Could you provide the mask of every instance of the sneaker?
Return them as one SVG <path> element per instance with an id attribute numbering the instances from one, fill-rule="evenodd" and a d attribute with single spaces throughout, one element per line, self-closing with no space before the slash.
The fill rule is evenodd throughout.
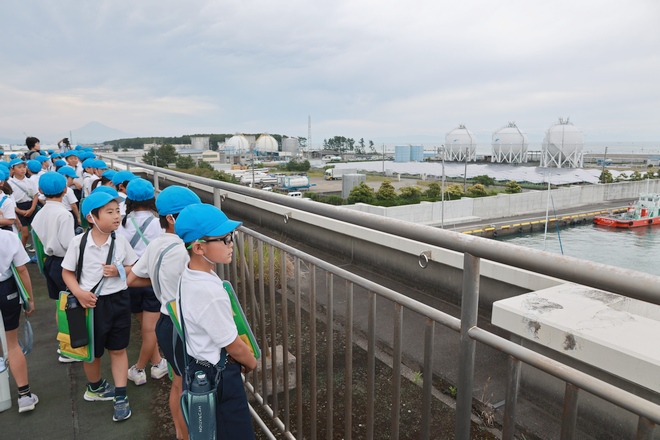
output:
<path id="1" fill-rule="evenodd" d="M 30 253 L 34 253 L 35 251 L 33 245 L 29 243 L 27 243 L 25 247 L 25 250 Z"/>
<path id="2" fill-rule="evenodd" d="M 36 264 L 37 262 L 37 257 L 36 255 L 32 255 L 34 256 L 30 257 L 29 263 Z"/>
<path id="3" fill-rule="evenodd" d="M 129 368 L 128 373 L 128 379 L 134 382 L 136 386 L 144 384 L 147 382 L 146 374 L 144 369 L 137 369 L 135 364 Z"/>
<path id="4" fill-rule="evenodd" d="M 61 353 L 60 349 L 57 349 L 57 353 L 59 354 L 58 361 L 61 363 L 67 363 L 82 362 L 81 360 L 72 358 L 61 354 Z"/>
<path id="5" fill-rule="evenodd" d="M 121 397 L 117 397 L 113 399 L 114 403 L 113 421 L 122 421 L 128 419 L 131 415 L 130 404 L 127 396 L 123 396 Z"/>
<path id="6" fill-rule="evenodd" d="M 113 400 L 115 392 L 115 387 L 109 384 L 104 380 L 101 386 L 96 390 L 92 390 L 89 383 L 87 385 L 86 390 L 84 394 L 84 400 L 89 401 L 106 401 Z"/>
<path id="7" fill-rule="evenodd" d="M 168 374 L 168 367 L 167 362 L 165 358 L 161 358 L 160 362 L 157 364 L 151 366 L 151 377 L 154 379 L 159 379 L 163 377 Z"/>
<path id="8" fill-rule="evenodd" d="M 33 393 L 29 396 L 25 395 L 18 398 L 18 404 L 19 410 L 18 408 L 19 413 L 30 411 L 34 410 L 36 405 L 39 401 L 37 395 Z"/>

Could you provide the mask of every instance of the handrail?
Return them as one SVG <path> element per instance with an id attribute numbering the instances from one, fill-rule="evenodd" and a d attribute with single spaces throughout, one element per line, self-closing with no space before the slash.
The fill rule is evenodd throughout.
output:
<path id="1" fill-rule="evenodd" d="M 424 225 L 369 214 L 320 203 L 313 203 L 247 187 L 152 166 L 114 158 L 107 159 L 129 166 L 138 166 L 152 172 L 187 179 L 188 181 L 227 191 L 230 198 L 232 193 L 263 200 L 360 226 L 463 253 L 468 253 L 477 257 L 607 291 L 620 294 L 640 300 L 660 305 L 660 292 L 657 288 L 660 284 L 660 276 L 653 275 L 533 249 L 523 248 L 510 244 L 457 233 Z"/>

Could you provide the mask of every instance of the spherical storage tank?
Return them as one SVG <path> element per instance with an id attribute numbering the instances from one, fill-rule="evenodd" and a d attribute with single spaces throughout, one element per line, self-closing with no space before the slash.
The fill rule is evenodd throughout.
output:
<path id="1" fill-rule="evenodd" d="M 582 132 L 570 123 L 568 118 L 559 118 L 559 122 L 548 129 L 544 138 L 542 146 L 542 161 L 541 166 L 546 167 L 550 167 L 554 166 L 558 167 L 567 166 L 573 168 L 582 167 L 582 152 L 584 145 L 584 136 Z"/>
<path id="2" fill-rule="evenodd" d="M 256 142 L 255 150 L 261 153 L 269 153 L 278 152 L 279 149 L 277 140 L 273 137 L 267 134 L 261 134 Z"/>
<path id="3" fill-rule="evenodd" d="M 462 161 L 466 160 L 466 154 L 467 156 L 467 160 L 476 160 L 476 152 L 477 142 L 476 138 L 472 132 L 466 128 L 465 124 L 460 124 L 460 126 L 446 134 L 445 139 L 445 146 L 447 155 L 446 159 L 449 160 Z"/>
<path id="4" fill-rule="evenodd" d="M 492 140 L 492 162 L 515 163 L 520 163 L 527 162 L 527 152 L 529 143 L 527 135 L 520 130 L 513 121 L 508 124 L 508 125 L 493 133 Z"/>
<path id="5" fill-rule="evenodd" d="M 225 152 L 228 149 L 235 152 L 240 151 L 248 151 L 250 148 L 250 144 L 243 134 L 237 134 L 233 136 L 228 140 L 226 140 L 225 145 Z"/>

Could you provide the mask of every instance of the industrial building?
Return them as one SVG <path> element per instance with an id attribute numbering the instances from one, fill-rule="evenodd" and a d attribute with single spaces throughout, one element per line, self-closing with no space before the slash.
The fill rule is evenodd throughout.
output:
<path id="1" fill-rule="evenodd" d="M 465 124 L 460 124 L 458 127 L 446 134 L 445 139 L 445 149 L 446 153 L 445 160 L 450 161 L 458 161 L 462 162 L 467 161 L 476 161 L 477 140 L 474 134 L 466 128 Z"/>
<path id="2" fill-rule="evenodd" d="M 520 130 L 514 122 L 510 122 L 508 125 L 501 128 L 492 134 L 492 153 L 491 162 L 500 163 L 527 163 L 527 152 L 529 144 L 527 135 Z"/>

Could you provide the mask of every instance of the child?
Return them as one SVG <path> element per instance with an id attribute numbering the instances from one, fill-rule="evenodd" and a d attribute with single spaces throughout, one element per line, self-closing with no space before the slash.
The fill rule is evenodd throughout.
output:
<path id="1" fill-rule="evenodd" d="M 123 170 L 117 172 L 112 178 L 112 182 L 115 188 L 118 192 L 120 197 L 122 198 L 122 202 L 120 202 L 120 207 L 122 218 L 126 213 L 125 198 L 126 200 L 126 188 L 129 182 L 138 177 L 131 172 L 127 170 Z"/>
<path id="2" fill-rule="evenodd" d="M 28 228 L 34 216 L 38 200 L 38 186 L 33 182 L 26 178 L 26 163 L 19 159 L 14 159 L 9 163 L 10 168 L 13 172 L 13 176 L 9 180 L 16 206 L 16 212 L 20 225 L 21 240 L 27 251 L 35 251 L 31 246 L 27 246 L 27 242 L 29 234 Z"/>
<path id="3" fill-rule="evenodd" d="M 36 160 L 30 160 L 26 162 L 28 178 L 34 182 L 38 186 L 39 177 L 43 174 L 42 171 L 42 166 L 40 162 Z"/>
<path id="4" fill-rule="evenodd" d="M 156 297 L 151 286 L 143 287 L 129 287 L 131 302 L 131 312 L 137 315 L 141 324 L 142 342 L 138 361 L 128 370 L 128 379 L 133 381 L 138 386 L 147 383 L 146 374 L 144 370 L 148 361 L 152 362 L 151 377 L 158 380 L 167 374 L 167 362 L 160 356 L 155 331 L 156 324 L 160 315 L 161 304 Z M 154 189 L 151 183 L 145 179 L 137 178 L 130 181 L 127 186 L 126 215 L 123 219 L 118 232 L 125 237 L 133 248 L 138 258 L 142 256 L 149 242 L 160 237 L 162 230 L 153 213 L 156 211 Z"/>
<path id="5" fill-rule="evenodd" d="M 180 338 L 176 338 L 177 346 L 173 346 L 173 323 L 169 315 L 166 304 L 176 298 L 179 278 L 189 260 L 183 241 L 174 233 L 174 225 L 180 211 L 189 205 L 202 203 L 200 199 L 194 192 L 187 188 L 173 185 L 166 188 L 158 196 L 156 200 L 160 226 L 165 230 L 165 234 L 150 242 L 145 251 L 133 268 L 128 278 L 128 287 L 137 287 L 152 286 L 155 294 L 161 305 L 160 310 L 160 316 L 156 325 L 156 331 L 157 341 L 166 359 L 172 367 L 173 377 L 169 401 L 177 439 L 187 438 L 187 430 L 180 406 L 180 397 L 182 393 L 182 382 L 183 356 Z"/>
<path id="6" fill-rule="evenodd" d="M 66 166 L 62 166 L 57 172 L 65 177 L 67 181 L 67 190 L 62 200 L 62 202 L 70 213 L 71 213 L 74 219 L 74 227 L 78 227 L 80 218 L 78 206 L 79 202 L 75 194 L 75 190 L 71 188 L 74 186 L 74 181 L 77 176 L 73 168 Z"/>
<path id="7" fill-rule="evenodd" d="M 121 235 L 114 236 L 114 232 L 118 227 L 121 220 L 117 198 L 107 193 L 97 192 L 84 199 L 81 205 L 82 213 L 92 226 L 88 232 L 73 238 L 62 263 L 62 277 L 71 292 L 84 308 L 94 308 L 94 361 L 83 363 L 88 382 L 84 396 L 86 401 L 114 401 L 113 421 L 127 420 L 132 415 L 126 391 L 128 364 L 126 349 L 129 343 L 131 322 L 129 293 L 126 289 L 125 275 L 137 258 L 128 241 Z M 106 348 L 109 352 L 112 372 L 115 386 L 109 385 L 101 376 L 100 360 Z M 79 281 L 75 273 L 80 251 L 84 252 L 83 265 Z M 80 246 L 82 238 L 86 239 L 86 246 L 81 251 Z"/>
<path id="8" fill-rule="evenodd" d="M 67 289 L 62 277 L 62 269 L 61 265 L 69 245 L 74 236 L 74 219 L 62 201 L 68 189 L 66 179 L 63 175 L 53 172 L 49 172 L 42 175 L 39 181 L 39 188 L 46 201 L 44 207 L 38 211 L 32 222 L 32 228 L 43 245 L 44 252 L 47 256 L 44 265 L 44 276 L 46 280 L 49 297 L 54 300 L 59 299 L 59 292 Z M 60 355 L 58 360 L 63 363 L 75 362 L 75 359 Z"/>
<path id="9" fill-rule="evenodd" d="M 84 171 L 83 174 L 82 197 L 84 198 L 90 195 L 92 188 L 92 183 L 99 178 L 97 174 L 96 161 L 97 160 L 89 158 L 82 162 L 82 167 Z"/>
<path id="10" fill-rule="evenodd" d="M 34 311 L 34 303 L 30 278 L 26 266 L 30 259 L 22 246 L 17 236 L 12 232 L 0 230 L 0 247 L 2 251 L 0 255 L 0 311 L 2 315 L 7 341 L 8 358 L 12 375 L 18 387 L 18 409 L 19 413 L 33 410 L 39 401 L 36 394 L 31 393 L 28 380 L 28 373 L 26 360 L 18 341 L 18 329 L 20 316 L 22 308 L 16 281 L 11 272 L 11 262 L 15 265 L 19 275 L 30 297 L 29 309 L 26 313 L 29 317 Z"/>
<path id="11" fill-rule="evenodd" d="M 190 260 L 180 279 L 177 307 L 180 308 L 186 331 L 186 351 L 192 358 L 188 366 L 191 372 L 204 371 L 209 379 L 215 377 L 215 365 L 221 360 L 221 349 L 227 353 L 226 367 L 220 378 L 221 383 L 216 406 L 217 439 L 254 439 L 254 434 L 241 374 L 251 372 L 257 365 L 257 361 L 245 343 L 240 339 L 233 319 L 230 299 L 220 279 L 213 271 L 215 264 L 228 264 L 232 261 L 233 241 L 232 233 L 241 223 L 229 220 L 223 212 L 214 206 L 205 204 L 190 205 L 182 210 L 175 223 L 175 230 L 187 246 Z M 184 388 L 189 385 L 184 380 Z"/>
<path id="12" fill-rule="evenodd" d="M 74 193 L 77 199 L 80 200 L 82 196 L 83 173 L 82 166 L 78 158 L 78 152 L 71 150 L 66 152 L 63 156 L 68 165 L 75 170 L 76 176 L 73 182 L 73 186 L 69 185 L 74 191 Z"/>
<path id="13" fill-rule="evenodd" d="M 9 172 L 8 168 L 0 167 L 0 229 L 11 231 L 13 230 L 12 226 L 16 221 L 16 216 L 15 212 L 16 206 L 13 197 L 11 197 L 12 192 L 11 188 L 7 182 L 9 178 Z"/>

